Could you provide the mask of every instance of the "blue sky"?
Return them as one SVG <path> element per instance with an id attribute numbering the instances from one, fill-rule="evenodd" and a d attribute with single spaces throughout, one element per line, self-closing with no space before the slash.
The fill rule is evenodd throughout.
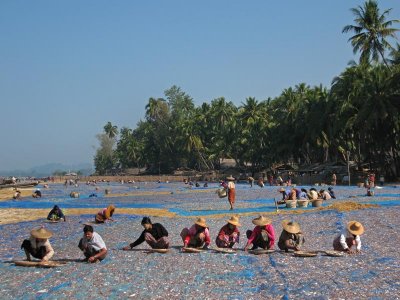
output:
<path id="1" fill-rule="evenodd" d="M 2 0 L 0 4 L 0 125 L 1 131 L 0 170 L 22 169 L 53 162 L 70 164 L 92 162 L 97 142 L 95 136 L 109 120 L 118 127 L 127 126 L 133 129 L 144 114 L 149 97 L 162 97 L 165 90 L 176 84 L 192 97 L 197 105 L 222 96 L 238 105 L 248 97 L 255 97 L 259 100 L 277 96 L 285 88 L 304 82 L 312 86 L 322 84 L 329 87 L 332 79 L 341 72 L 354 57 L 351 46 L 347 41 L 350 35 L 341 33 L 343 26 L 353 23 L 353 17 L 349 9 L 363 4 L 363 1 L 338 0 L 334 1 L 309 0 L 305 1 L 122 1 L 36 1 Z M 380 9 L 393 8 L 389 19 L 400 19 L 400 1 L 379 1 Z"/>

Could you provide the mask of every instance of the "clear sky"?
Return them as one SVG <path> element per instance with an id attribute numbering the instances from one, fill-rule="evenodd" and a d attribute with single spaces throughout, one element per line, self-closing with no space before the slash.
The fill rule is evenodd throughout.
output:
<path id="1" fill-rule="evenodd" d="M 259 100 L 277 96 L 285 88 L 304 82 L 312 86 L 322 84 L 329 87 L 332 79 L 341 72 L 354 57 L 351 46 L 347 41 L 351 34 L 341 34 L 343 26 L 353 23 L 353 16 L 349 9 L 363 4 L 363 1 L 336 0 L 238 1 L 174 1 L 123 1 L 87 0 L 83 1 L 1 0 L 0 8 L 0 170 L 22 169 L 53 162 L 69 164 L 92 162 L 97 142 L 95 136 L 109 120 L 118 127 L 127 126 L 133 129 L 144 114 L 149 97 L 163 97 L 163 91 L 176 84 L 193 97 L 197 105 L 222 96 L 238 105 L 248 97 L 255 97 Z M 389 19 L 400 19 L 400 0 L 379 1 L 381 9 L 393 8 Z"/>

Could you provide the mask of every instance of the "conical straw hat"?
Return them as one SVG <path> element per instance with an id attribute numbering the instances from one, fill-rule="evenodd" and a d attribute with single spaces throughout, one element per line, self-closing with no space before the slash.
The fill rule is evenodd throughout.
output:
<path id="1" fill-rule="evenodd" d="M 202 227 L 208 227 L 206 223 L 206 220 L 203 218 L 201 217 L 197 219 L 195 223 L 196 224 Z"/>
<path id="2" fill-rule="evenodd" d="M 38 229 L 34 229 L 31 231 L 31 235 L 36 238 L 42 239 L 46 239 L 50 238 L 53 234 L 52 232 L 48 230 L 43 227 L 42 227 Z"/>
<path id="3" fill-rule="evenodd" d="M 272 221 L 272 220 L 264 216 L 260 216 L 252 220 L 252 223 L 258 226 L 263 226 L 271 223 Z"/>
<path id="4" fill-rule="evenodd" d="M 241 226 L 240 222 L 239 224 L 239 218 L 237 216 L 233 216 L 228 220 L 227 221 L 227 222 L 233 225 L 237 226 Z"/>
<path id="5" fill-rule="evenodd" d="M 296 222 L 287 220 L 283 220 L 285 221 L 282 221 L 282 225 L 284 230 L 290 233 L 295 234 L 300 232 L 300 225 Z"/>
<path id="6" fill-rule="evenodd" d="M 355 235 L 360 235 L 364 233 L 364 228 L 362 224 L 360 222 L 356 221 L 349 221 L 347 225 L 347 230 L 348 228 L 349 232 Z"/>

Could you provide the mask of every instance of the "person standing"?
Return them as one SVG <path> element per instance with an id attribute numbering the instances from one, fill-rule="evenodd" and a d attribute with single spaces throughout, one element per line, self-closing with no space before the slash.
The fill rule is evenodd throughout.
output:
<path id="1" fill-rule="evenodd" d="M 335 186 L 337 182 L 337 177 L 335 173 L 336 172 L 333 172 L 331 181 L 331 185 Z"/>
<path id="2" fill-rule="evenodd" d="M 233 210 L 233 206 L 235 202 L 236 193 L 235 189 L 235 185 L 234 180 L 236 179 L 231 176 L 233 175 L 231 175 L 225 179 L 229 180 L 228 181 L 227 188 L 228 195 L 228 199 L 230 206 L 230 210 Z"/>
<path id="3" fill-rule="evenodd" d="M 159 223 L 152 223 L 149 217 L 143 217 L 141 224 L 144 228 L 144 229 L 139 237 L 136 241 L 132 243 L 128 246 L 124 247 L 123 250 L 129 250 L 141 244 L 146 241 L 149 246 L 154 249 L 168 249 L 170 243 L 168 237 L 168 231 L 164 227 L 164 226 Z"/>

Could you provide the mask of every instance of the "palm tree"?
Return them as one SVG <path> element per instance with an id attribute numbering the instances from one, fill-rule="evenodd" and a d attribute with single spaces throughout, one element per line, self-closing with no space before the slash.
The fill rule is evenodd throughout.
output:
<path id="1" fill-rule="evenodd" d="M 118 132 L 118 130 L 117 126 L 113 126 L 111 122 L 109 122 L 102 128 L 104 128 L 104 132 L 108 135 L 109 138 L 113 138 L 117 136 Z"/>
<path id="2" fill-rule="evenodd" d="M 390 13 L 391 9 L 387 9 L 381 15 L 377 2 L 373 0 L 368 0 L 363 7 L 359 6 L 356 8 L 352 8 L 351 11 L 355 17 L 354 21 L 356 25 L 348 25 L 343 28 L 342 33 L 353 32 L 356 34 L 349 39 L 353 47 L 353 52 L 355 53 L 361 51 L 360 62 L 367 63 L 371 56 L 373 61 L 378 62 L 380 56 L 387 67 L 389 68 L 384 55 L 384 51 L 387 49 L 393 49 L 393 48 L 388 41 L 387 38 L 396 38 L 395 34 L 398 29 L 388 27 L 395 23 L 400 22 L 399 20 L 392 20 L 386 21 L 386 16 Z"/>

